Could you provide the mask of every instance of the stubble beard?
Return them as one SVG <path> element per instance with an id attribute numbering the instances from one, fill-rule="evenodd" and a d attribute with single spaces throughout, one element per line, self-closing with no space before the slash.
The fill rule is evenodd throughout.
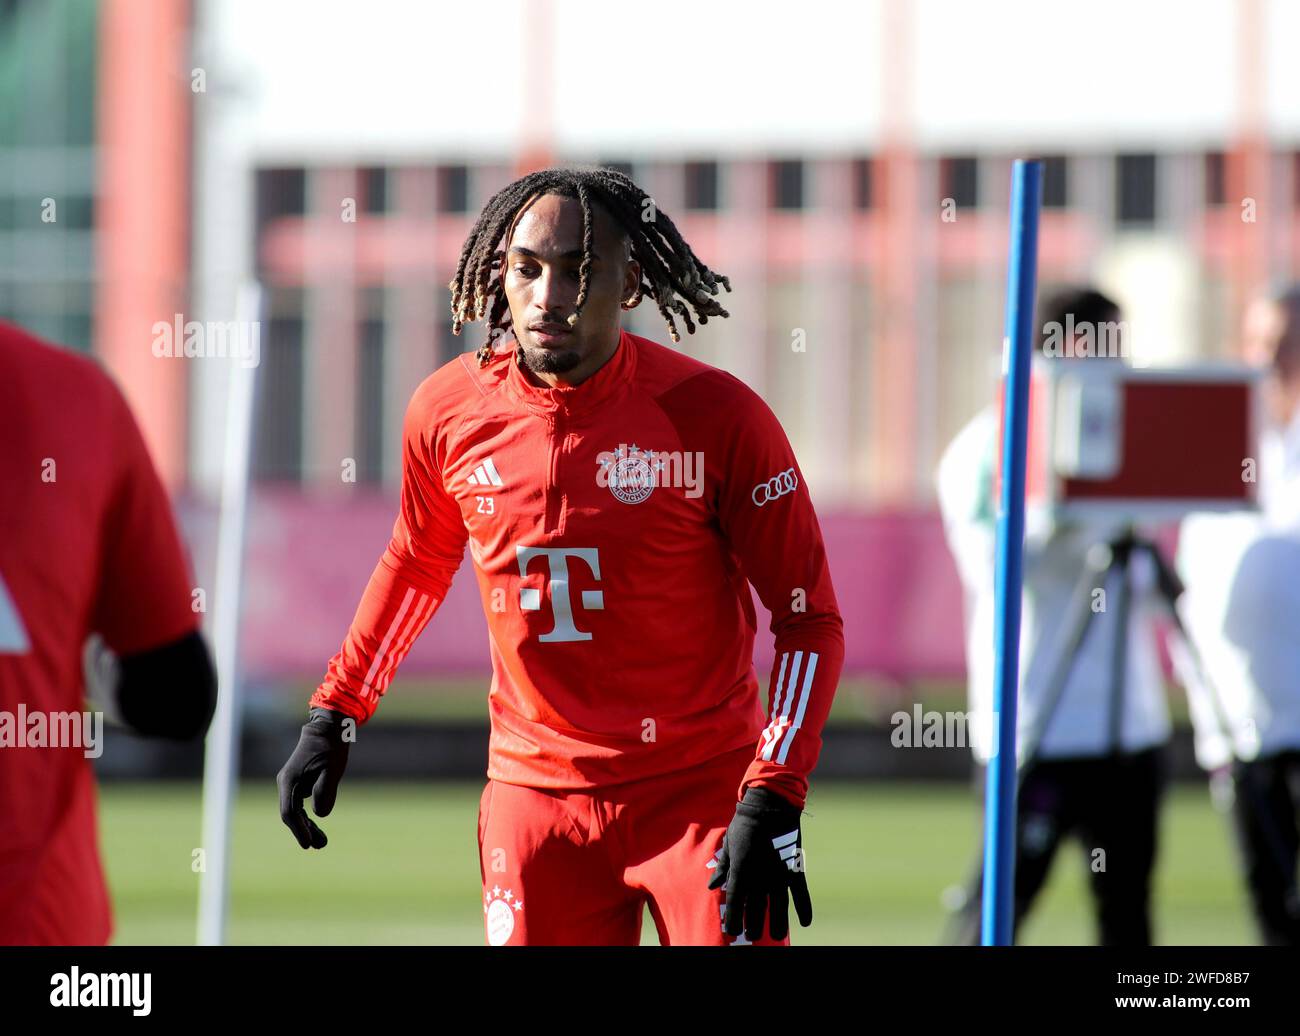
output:
<path id="1" fill-rule="evenodd" d="M 535 374 L 562 374 L 574 369 L 581 361 L 581 357 L 577 351 L 571 349 L 555 350 L 539 348 L 529 348 L 521 345 L 517 351 L 519 363 Z"/>

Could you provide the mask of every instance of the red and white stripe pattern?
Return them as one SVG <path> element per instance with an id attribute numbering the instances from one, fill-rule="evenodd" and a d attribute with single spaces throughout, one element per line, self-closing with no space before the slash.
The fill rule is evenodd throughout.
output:
<path id="1" fill-rule="evenodd" d="M 431 595 L 409 587 L 384 636 L 368 670 L 360 692 L 362 698 L 374 705 L 387 688 L 397 668 L 436 610 L 439 600 Z"/>
<path id="2" fill-rule="evenodd" d="M 795 651 L 791 662 L 789 680 L 785 680 L 790 653 L 785 651 L 781 657 L 770 720 L 761 737 L 761 758 L 771 762 L 775 751 L 777 764 L 785 764 L 788 753 L 797 731 L 802 725 L 819 657 L 816 652 L 809 652 L 805 664 L 803 651 Z M 797 700 L 792 722 L 790 714 L 797 692 Z"/>

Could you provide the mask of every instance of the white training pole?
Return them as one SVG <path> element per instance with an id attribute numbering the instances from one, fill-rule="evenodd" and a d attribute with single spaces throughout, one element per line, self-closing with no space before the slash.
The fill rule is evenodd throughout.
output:
<path id="1" fill-rule="evenodd" d="M 203 946 L 224 944 L 228 898 L 230 825 L 239 767 L 240 676 L 238 666 L 238 628 L 242 590 L 242 567 L 245 538 L 256 366 L 233 354 L 229 359 L 228 395 L 226 402 L 225 440 L 211 628 L 218 676 L 217 707 L 206 740 L 203 792 L 202 851 L 204 866 L 200 874 L 197 943 Z M 241 287 L 236 302 L 236 325 L 240 334 L 259 345 L 254 356 L 260 360 L 261 287 L 254 282 Z"/>

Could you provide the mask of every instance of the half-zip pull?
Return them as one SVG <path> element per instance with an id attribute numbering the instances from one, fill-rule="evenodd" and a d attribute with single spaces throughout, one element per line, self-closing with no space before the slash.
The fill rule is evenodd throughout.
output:
<path id="1" fill-rule="evenodd" d="M 515 357 L 510 360 L 505 377 L 505 392 L 534 413 L 547 417 L 563 413 L 570 422 L 603 408 L 634 378 L 637 359 L 637 348 L 632 336 L 623 329 L 618 347 L 612 358 L 583 383 L 570 387 L 546 387 L 533 383 Z"/>
<path id="2" fill-rule="evenodd" d="M 562 495 L 559 488 L 559 474 L 560 460 L 567 432 L 564 427 L 564 415 L 562 410 L 555 410 L 548 436 L 548 449 L 547 472 L 544 496 L 544 527 L 547 535 L 559 533 L 563 507 Z"/>

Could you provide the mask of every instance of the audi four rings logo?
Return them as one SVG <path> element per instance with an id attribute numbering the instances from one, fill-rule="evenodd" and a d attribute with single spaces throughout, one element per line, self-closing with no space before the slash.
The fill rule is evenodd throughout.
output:
<path id="1" fill-rule="evenodd" d="M 752 499 L 756 506 L 762 506 L 766 503 L 777 499 L 792 492 L 797 488 L 798 479 L 793 466 L 766 481 L 755 486 L 752 492 Z"/>

